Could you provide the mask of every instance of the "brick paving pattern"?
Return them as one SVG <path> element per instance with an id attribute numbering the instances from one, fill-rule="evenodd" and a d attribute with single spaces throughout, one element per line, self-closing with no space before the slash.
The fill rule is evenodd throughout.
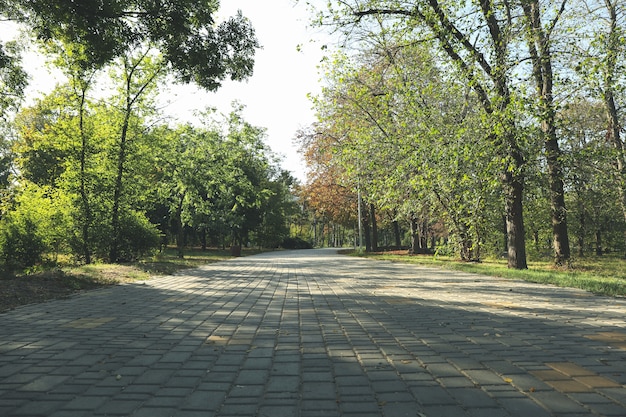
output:
<path id="1" fill-rule="evenodd" d="M 454 272 L 340 256 L 328 249 L 271 253 L 226 261 L 171 276 L 84 293 L 72 298 L 23 307 L 0 315 L 0 416 L 57 417 L 108 416 L 185 417 L 200 416 L 317 417 L 324 416 L 393 417 L 626 416 L 626 299 L 599 297 L 586 292 Z"/>

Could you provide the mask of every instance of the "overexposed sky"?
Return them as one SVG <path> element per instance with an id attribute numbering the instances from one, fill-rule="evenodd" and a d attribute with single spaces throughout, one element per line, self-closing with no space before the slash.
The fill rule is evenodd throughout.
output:
<path id="1" fill-rule="evenodd" d="M 317 68 L 324 54 L 321 48 L 324 36 L 315 29 L 308 29 L 309 15 L 304 4 L 297 4 L 292 0 L 222 0 L 220 16 L 232 16 L 239 10 L 251 20 L 262 48 L 257 51 L 253 76 L 248 81 L 238 82 L 225 81 L 222 88 L 213 93 L 203 92 L 192 86 L 175 87 L 171 90 L 174 95 L 172 103 L 164 112 L 170 112 L 183 120 L 187 117 L 192 117 L 194 108 L 201 110 L 210 105 L 224 113 L 230 112 L 232 100 L 237 100 L 246 106 L 244 117 L 250 124 L 267 128 L 267 142 L 275 152 L 284 155 L 283 167 L 293 172 L 303 182 L 305 178 L 304 164 L 293 143 L 293 139 L 298 128 L 310 125 L 315 119 L 307 93 L 316 94 L 320 88 Z"/>
<path id="2" fill-rule="evenodd" d="M 282 166 L 304 182 L 305 178 L 305 168 L 293 140 L 298 129 L 309 125 L 315 120 L 308 94 L 317 94 L 320 89 L 318 66 L 324 54 L 322 47 L 329 37 L 314 29 L 309 29 L 309 11 L 303 3 L 292 0 L 222 0 L 219 17 L 232 16 L 239 10 L 251 20 L 262 48 L 257 51 L 253 76 L 249 80 L 241 82 L 225 81 L 219 90 L 209 93 L 191 85 L 175 85 L 171 87 L 167 98 L 170 104 L 162 110 L 164 114 L 182 122 L 193 121 L 195 112 L 214 106 L 220 112 L 226 114 L 230 112 L 232 102 L 236 100 L 245 106 L 244 119 L 253 125 L 266 128 L 268 144 L 274 152 L 283 156 Z M 30 55 L 25 58 L 25 66 L 31 74 L 31 84 L 27 92 L 30 99 L 50 92 L 57 80 L 46 71 L 41 57 Z M 2 22 L 0 38 L 7 40 L 9 32 L 15 33 L 10 22 Z"/>

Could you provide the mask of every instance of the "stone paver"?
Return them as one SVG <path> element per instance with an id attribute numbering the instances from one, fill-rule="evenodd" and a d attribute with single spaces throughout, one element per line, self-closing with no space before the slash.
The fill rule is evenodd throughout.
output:
<path id="1" fill-rule="evenodd" d="M 306 417 L 310 416 L 463 417 L 626 416 L 626 299 L 599 297 L 582 291 L 341 256 L 327 250 L 270 253 L 222 262 L 173 276 L 89 292 L 67 299 L 22 307 L 0 315 L 0 415 L 37 417 L 124 416 L 203 416 Z"/>

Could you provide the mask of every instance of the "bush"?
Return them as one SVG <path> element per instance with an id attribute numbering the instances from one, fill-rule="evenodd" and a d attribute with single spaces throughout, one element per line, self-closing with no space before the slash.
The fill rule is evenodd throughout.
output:
<path id="1" fill-rule="evenodd" d="M 132 211 L 122 215 L 120 222 L 120 244 L 119 251 L 120 259 L 128 261 L 135 260 L 159 247 L 161 241 L 160 232 L 156 226 L 151 223 L 144 214 Z"/>
<path id="2" fill-rule="evenodd" d="M 3 266 L 6 270 L 13 271 L 21 270 L 32 267 L 42 262 L 47 254 L 55 254 L 59 249 L 67 244 L 69 224 L 69 206 L 66 196 L 52 191 L 45 187 L 39 187 L 33 184 L 26 184 L 17 195 L 12 205 L 0 223 L 0 255 Z"/>
<path id="3" fill-rule="evenodd" d="M 8 271 L 15 271 L 29 268 L 41 262 L 45 253 L 47 248 L 34 221 L 29 218 L 23 218 L 21 219 L 8 219 L 2 222 L 2 234 L 0 240 L 2 261 L 5 269 Z"/>
<path id="4" fill-rule="evenodd" d="M 287 237 L 280 243 L 280 247 L 287 249 L 312 249 L 313 247 L 309 242 L 297 237 Z"/>

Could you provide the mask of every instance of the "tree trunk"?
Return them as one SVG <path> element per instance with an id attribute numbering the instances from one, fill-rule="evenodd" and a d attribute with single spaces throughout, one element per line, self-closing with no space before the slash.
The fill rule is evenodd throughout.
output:
<path id="1" fill-rule="evenodd" d="M 419 253 L 419 235 L 417 218 L 413 216 L 411 216 L 410 222 L 411 242 L 410 254 L 415 254 Z"/>
<path id="2" fill-rule="evenodd" d="M 579 220 L 580 226 L 578 234 L 578 256 L 582 258 L 584 255 L 584 251 L 586 228 L 586 219 L 584 205 L 581 194 L 580 193 L 578 197 L 579 203 Z"/>
<path id="3" fill-rule="evenodd" d="M 393 224 L 393 228 L 395 243 L 396 249 L 400 249 L 402 245 L 401 239 L 399 221 L 395 220 L 391 223 Z"/>
<path id="4" fill-rule="evenodd" d="M 200 228 L 200 233 L 201 249 L 202 251 L 206 251 L 207 249 L 207 230 L 204 226 Z"/>
<path id="5" fill-rule="evenodd" d="M 370 212 L 372 231 L 372 242 L 371 247 L 372 251 L 377 252 L 378 250 L 378 231 L 376 217 L 376 212 L 374 204 L 370 204 Z"/>
<path id="6" fill-rule="evenodd" d="M 567 214 L 565 204 L 563 178 L 560 161 L 561 153 L 556 138 L 556 134 L 554 137 L 546 142 L 549 180 L 550 184 L 553 240 L 554 256 L 555 265 L 562 265 L 567 264 L 571 256 L 570 252 L 567 221 Z"/>
<path id="7" fill-rule="evenodd" d="M 527 33 L 529 49 L 533 66 L 533 76 L 535 80 L 538 96 L 538 109 L 544 143 L 545 153 L 548 169 L 552 223 L 554 256 L 555 264 L 560 265 L 566 264 L 570 258 L 570 253 L 561 159 L 562 155 L 558 142 L 556 130 L 556 113 L 553 96 L 553 75 L 550 45 L 550 33 L 545 33 L 541 20 L 540 6 L 538 1 L 521 2 L 528 26 Z"/>
<path id="8" fill-rule="evenodd" d="M 130 113 L 130 108 L 127 108 L 121 132 L 119 145 L 116 178 L 114 186 L 114 190 L 112 212 L 111 218 L 112 236 L 109 258 L 110 262 L 118 262 L 120 259 L 119 247 L 121 243 L 120 216 L 120 206 L 123 189 L 123 176 L 126 156 L 127 134 L 129 125 Z"/>
<path id="9" fill-rule="evenodd" d="M 429 221 L 425 220 L 421 222 L 419 234 L 420 232 L 420 246 L 421 252 L 425 254 L 428 253 L 428 222 Z"/>
<path id="10" fill-rule="evenodd" d="M 366 252 L 371 252 L 372 250 L 372 242 L 370 230 L 370 224 L 366 210 L 364 210 L 363 215 L 362 224 L 363 222 L 363 232 L 365 243 L 365 248 Z"/>
<path id="11" fill-rule="evenodd" d="M 79 128 L 81 140 L 80 159 L 80 181 L 79 192 L 81 199 L 81 207 L 83 212 L 82 237 L 83 254 L 86 264 L 92 263 L 91 254 L 91 245 L 90 230 L 92 222 L 92 212 L 86 184 L 86 170 L 87 148 L 87 137 L 84 126 L 84 115 L 87 85 L 83 85 L 81 89 L 79 113 Z"/>
<path id="12" fill-rule="evenodd" d="M 522 205 L 523 197 L 523 182 L 508 172 L 504 174 L 505 178 L 503 190 L 504 191 L 506 219 L 507 243 L 508 267 L 518 269 L 527 269 L 527 263 L 525 247 L 525 236 Z"/>
<path id="13" fill-rule="evenodd" d="M 502 217 L 502 222 L 503 242 L 502 240 L 503 248 L 503 254 L 507 254 L 508 252 L 508 233 L 506 215 L 505 215 L 503 216 Z"/>

